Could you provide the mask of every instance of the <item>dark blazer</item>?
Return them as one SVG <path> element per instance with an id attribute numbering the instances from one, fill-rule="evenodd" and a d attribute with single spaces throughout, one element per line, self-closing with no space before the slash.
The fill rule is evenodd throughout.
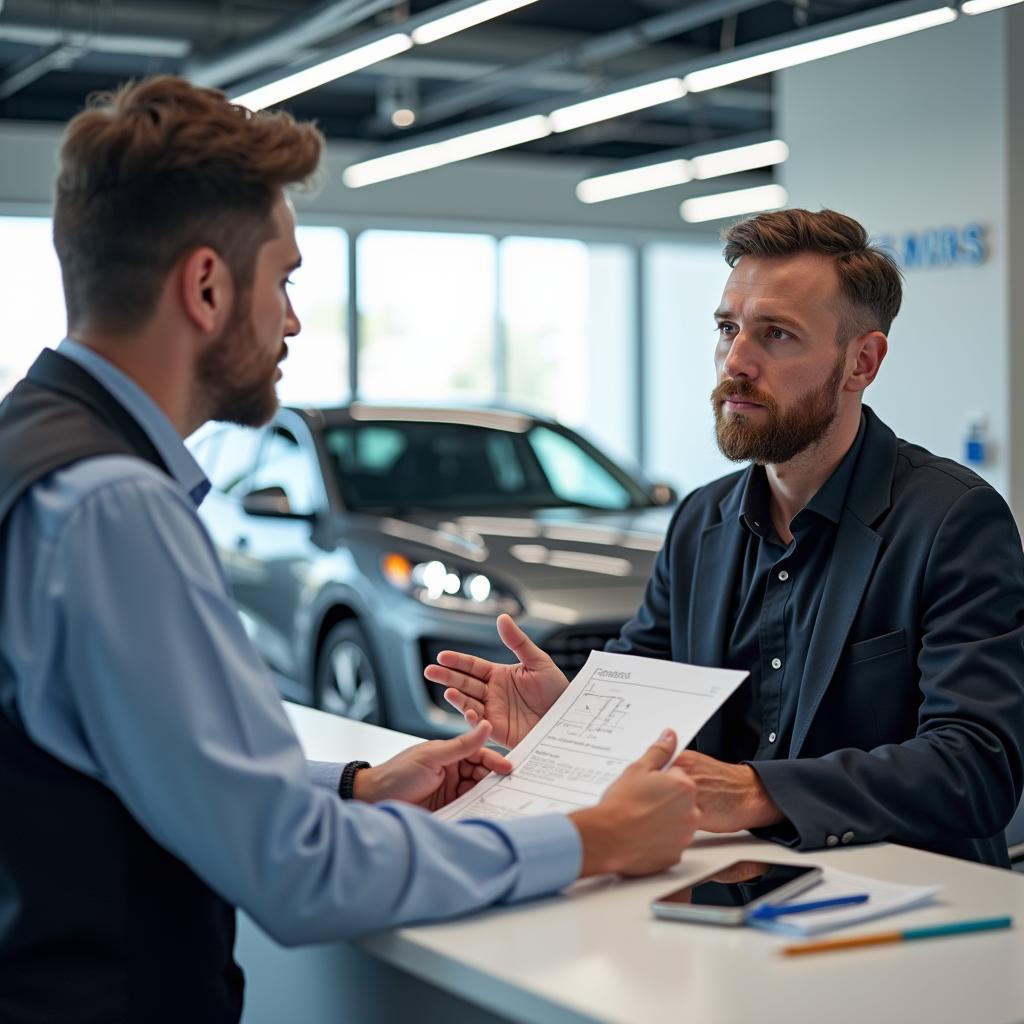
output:
<path id="1" fill-rule="evenodd" d="M 1015 811 L 1024 785 L 1024 553 L 1013 517 L 1000 495 L 970 470 L 901 440 L 866 407 L 864 443 L 853 473 L 803 671 L 791 744 L 776 760 L 755 762 L 757 771 L 788 822 L 764 833 L 801 850 L 854 842 L 893 841 L 996 865 L 1009 864 L 1003 830 Z M 721 666 L 730 625 L 727 620 L 741 549 L 740 502 L 749 468 L 695 490 L 680 503 L 650 578 L 642 607 L 607 649 L 707 666 Z M 721 747 L 721 718 L 715 716 L 693 745 L 713 757 Z"/>

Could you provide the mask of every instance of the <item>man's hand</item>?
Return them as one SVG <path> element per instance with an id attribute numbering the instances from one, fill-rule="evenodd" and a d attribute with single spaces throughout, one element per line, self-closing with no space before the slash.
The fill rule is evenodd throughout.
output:
<path id="1" fill-rule="evenodd" d="M 691 841 L 701 819 L 695 803 L 696 787 L 681 768 L 674 765 L 664 770 L 675 750 L 677 736 L 667 729 L 654 745 L 610 786 L 597 806 L 569 814 L 580 834 L 583 846 L 582 877 L 612 872 L 630 876 L 656 873 L 675 865 Z"/>
<path id="2" fill-rule="evenodd" d="M 518 659 L 518 665 L 505 665 L 450 651 L 442 651 L 438 656 L 438 665 L 427 666 L 423 674 L 431 682 L 447 686 L 443 697 L 460 711 L 472 726 L 483 720 L 492 724 L 494 741 L 510 748 L 518 744 L 568 686 L 568 681 L 549 656 L 536 646 L 506 613 L 496 619 L 499 637 Z"/>
<path id="3" fill-rule="evenodd" d="M 769 796 L 757 773 L 750 766 L 725 763 L 691 750 L 684 750 L 675 760 L 673 764 L 683 769 L 696 785 L 697 803 L 701 813 L 701 828 L 711 832 L 731 832 L 777 824 L 784 820 L 784 816 Z"/>
<path id="4" fill-rule="evenodd" d="M 463 794 L 491 771 L 507 774 L 512 770 L 511 764 L 497 752 L 484 746 L 491 733 L 491 725 L 481 721 L 472 731 L 452 739 L 428 741 L 407 749 L 380 765 L 358 771 L 355 778 L 354 797 L 360 801 L 373 802 L 390 799 L 416 804 L 431 810 L 437 810 Z"/>

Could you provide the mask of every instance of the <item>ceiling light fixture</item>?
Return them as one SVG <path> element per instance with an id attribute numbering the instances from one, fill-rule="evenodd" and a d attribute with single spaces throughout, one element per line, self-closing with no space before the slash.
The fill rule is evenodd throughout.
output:
<path id="1" fill-rule="evenodd" d="M 788 147 L 782 140 L 768 140 L 715 152 L 702 154 L 688 159 L 678 158 L 597 176 L 580 181 L 576 187 L 577 198 L 584 203 L 596 203 L 663 188 L 681 185 L 696 179 L 705 179 L 779 164 L 785 161 L 790 153 Z"/>
<path id="2" fill-rule="evenodd" d="M 961 9 L 964 14 L 971 15 L 976 15 L 999 9 L 1023 2 L 1024 0 L 965 0 L 961 5 Z"/>
<path id="3" fill-rule="evenodd" d="M 411 37 L 404 33 L 395 33 L 358 48 L 346 52 L 296 72 L 289 74 L 232 98 L 231 102 L 255 110 L 263 109 L 409 50 L 413 44 Z"/>
<path id="4" fill-rule="evenodd" d="M 847 51 L 945 24 L 956 19 L 957 11 L 951 7 L 945 6 L 909 16 L 778 49 L 691 72 L 685 76 L 686 87 L 693 92 L 700 92 L 724 86 Z"/>
<path id="5" fill-rule="evenodd" d="M 693 180 L 689 162 L 682 158 L 598 176 L 580 181 L 575 188 L 576 198 L 585 203 L 595 203 L 686 183 Z"/>
<path id="6" fill-rule="evenodd" d="M 516 121 L 498 125 L 459 136 L 389 154 L 349 166 L 343 173 L 343 181 L 348 187 L 356 188 L 401 176 L 422 171 L 542 138 L 552 133 L 548 118 L 542 115 L 533 115 Z"/>
<path id="7" fill-rule="evenodd" d="M 697 179 L 706 179 L 784 163 L 789 157 L 789 149 L 785 142 L 778 140 L 771 140 L 762 143 L 754 144 L 702 155 L 695 157 L 690 161 L 693 177 Z"/>
<path id="8" fill-rule="evenodd" d="M 483 0 L 478 4 L 429 21 L 413 30 L 411 34 L 414 42 L 419 45 L 430 43 L 536 2 L 536 0 Z"/>
<path id="9" fill-rule="evenodd" d="M 696 223 L 724 218 L 737 215 L 781 208 L 788 202 L 788 194 L 780 184 L 769 185 L 692 198 L 684 201 L 680 208 L 681 217 L 688 222 Z"/>
<path id="10" fill-rule="evenodd" d="M 565 132 L 579 127 L 675 100 L 685 96 L 687 89 L 682 78 L 674 77 L 619 91 L 554 110 L 550 116 L 552 128 L 556 132 Z"/>

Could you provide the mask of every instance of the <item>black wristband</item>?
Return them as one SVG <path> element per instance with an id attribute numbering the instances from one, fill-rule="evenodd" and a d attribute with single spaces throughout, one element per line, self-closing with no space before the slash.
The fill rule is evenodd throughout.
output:
<path id="1" fill-rule="evenodd" d="M 342 800 L 350 800 L 354 798 L 354 785 L 357 772 L 363 769 L 371 767 L 369 763 L 365 761 L 351 761 L 346 764 L 342 771 L 338 787 L 338 791 Z"/>

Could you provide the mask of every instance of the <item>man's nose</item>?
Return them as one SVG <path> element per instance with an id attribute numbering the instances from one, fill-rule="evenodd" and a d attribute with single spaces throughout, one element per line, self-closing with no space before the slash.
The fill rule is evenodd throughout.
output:
<path id="1" fill-rule="evenodd" d="M 289 298 L 284 328 L 284 336 L 291 337 L 299 334 L 301 330 L 301 323 L 293 307 Z"/>
<path id="2" fill-rule="evenodd" d="M 720 369 L 725 376 L 732 377 L 756 378 L 759 372 L 756 360 L 755 347 L 745 332 L 741 331 L 734 336 L 729 345 L 721 362 Z"/>

